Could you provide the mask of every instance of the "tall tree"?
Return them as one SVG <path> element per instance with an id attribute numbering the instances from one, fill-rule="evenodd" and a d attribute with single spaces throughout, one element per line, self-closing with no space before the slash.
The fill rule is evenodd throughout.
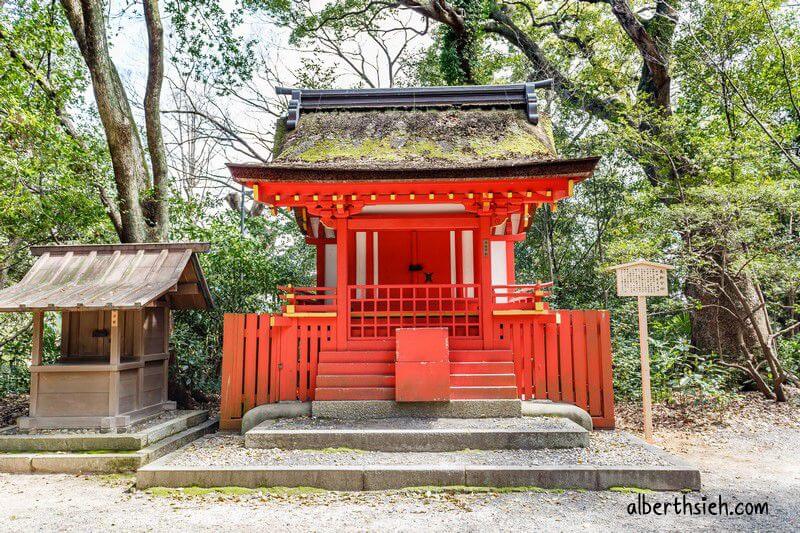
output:
<path id="1" fill-rule="evenodd" d="M 145 127 L 149 161 L 144 149 L 127 94 L 116 66 L 111 59 L 106 31 L 106 5 L 102 0 L 62 0 L 61 2 L 79 49 L 89 70 L 96 104 L 104 130 L 113 167 L 120 223 L 119 236 L 122 242 L 160 241 L 167 238 L 169 225 L 168 197 L 169 191 L 167 167 L 160 122 L 160 95 L 163 79 L 163 32 L 157 0 L 143 0 L 148 40 L 148 76 L 144 99 Z"/>

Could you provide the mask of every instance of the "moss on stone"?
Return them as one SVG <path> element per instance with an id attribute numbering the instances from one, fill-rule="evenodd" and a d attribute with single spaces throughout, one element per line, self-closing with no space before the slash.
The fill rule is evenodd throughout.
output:
<path id="1" fill-rule="evenodd" d="M 610 488 L 607 490 L 614 492 L 618 492 L 628 494 L 653 494 L 654 492 L 653 490 L 640 488 L 636 487 L 615 486 Z"/>
<path id="2" fill-rule="evenodd" d="M 530 124 L 522 111 L 505 109 L 499 110 L 470 110 L 439 111 L 410 110 L 310 113 L 302 116 L 297 128 L 289 133 L 285 131 L 283 124 L 279 123 L 276 133 L 275 163 L 335 166 L 356 168 L 429 167 L 467 166 L 495 161 L 535 161 L 557 159 L 549 117 L 541 117 L 538 125 Z"/>
<path id="3" fill-rule="evenodd" d="M 184 497 L 201 497 L 211 495 L 218 495 L 237 496 L 253 494 L 269 494 L 275 496 L 286 496 L 315 494 L 329 492 L 324 489 L 312 487 L 272 487 L 250 488 L 236 486 L 204 487 L 191 486 L 181 488 L 153 487 L 143 491 L 154 497 L 163 497 L 167 498 Z"/>
<path id="4" fill-rule="evenodd" d="M 192 497 L 205 496 L 211 494 L 217 494 L 237 496 L 258 492 L 258 489 L 253 489 L 235 486 L 206 488 L 202 487 L 193 486 L 191 487 L 177 488 L 157 487 L 149 488 L 144 491 L 155 497 L 174 497 L 185 496 Z"/>
<path id="5" fill-rule="evenodd" d="M 277 119 L 276 123 L 276 127 L 273 139 L 273 156 L 276 157 L 278 156 L 282 148 L 287 130 L 287 116 L 282 116 Z"/>
<path id="6" fill-rule="evenodd" d="M 495 494 L 528 492 L 543 493 L 551 493 L 560 494 L 566 491 L 562 489 L 549 489 L 533 486 L 488 487 L 478 486 L 469 486 L 456 485 L 452 486 L 429 486 L 409 487 L 401 490 L 401 492 L 426 493 L 445 493 L 468 494 L 479 494 L 488 493 Z"/>

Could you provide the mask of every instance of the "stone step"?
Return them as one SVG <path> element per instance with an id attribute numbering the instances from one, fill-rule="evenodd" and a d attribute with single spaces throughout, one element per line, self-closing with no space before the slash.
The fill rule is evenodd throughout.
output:
<path id="1" fill-rule="evenodd" d="M 208 411 L 179 411 L 163 422 L 153 421 L 140 424 L 140 429 L 129 433 L 61 432 L 37 433 L 30 434 L 11 432 L 0 435 L 0 452 L 17 452 L 56 451 L 73 452 L 103 450 L 120 451 L 136 451 L 192 427 L 203 423 L 208 417 Z"/>
<path id="2" fill-rule="evenodd" d="M 393 363 L 395 360 L 395 351 L 362 351 L 346 350 L 344 351 L 319 351 L 319 363 Z"/>
<path id="3" fill-rule="evenodd" d="M 462 399 L 511 399 L 517 397 L 517 386 L 451 386 L 450 391 L 451 398 L 457 400 Z"/>
<path id="4" fill-rule="evenodd" d="M 450 362 L 513 362 L 513 353 L 509 350 L 450 350 Z"/>
<path id="5" fill-rule="evenodd" d="M 696 468 L 686 465 L 652 466 L 611 466 L 574 464 L 527 466 L 508 465 L 430 464 L 340 466 L 331 460 L 328 464 L 285 466 L 243 466 L 235 469 L 225 466 L 178 466 L 152 463 L 141 468 L 136 474 L 136 487 L 140 490 L 156 487 L 201 487 L 208 488 L 233 486 L 257 489 L 268 487 L 311 487 L 334 491 L 393 490 L 417 487 L 536 487 L 530 490 L 606 490 L 616 487 L 635 487 L 643 490 L 666 491 L 689 491 L 702 489 L 700 473 Z"/>
<path id="6" fill-rule="evenodd" d="M 451 374 L 450 379 L 451 387 L 463 387 L 478 386 L 482 387 L 491 386 L 516 386 L 516 378 L 514 374 Z"/>
<path id="7" fill-rule="evenodd" d="M 374 363 L 370 362 L 364 363 L 321 363 L 318 364 L 318 375 L 342 375 L 346 374 L 351 375 L 367 374 L 374 375 L 379 374 L 394 375 L 394 363 Z"/>
<path id="8" fill-rule="evenodd" d="M 456 362 L 450 364 L 451 374 L 514 374 L 514 366 L 512 362 Z"/>
<path id="9" fill-rule="evenodd" d="M 396 418 L 391 420 L 329 421 L 314 419 L 294 419 L 268 420 L 245 433 L 245 446 L 249 448 L 300 450 L 335 448 L 391 452 L 444 452 L 464 450 L 524 450 L 585 447 L 589 441 L 588 432 L 576 423 L 565 419 L 533 418 L 524 417 L 500 419 L 440 419 Z"/>
<path id="10" fill-rule="evenodd" d="M 413 487 L 464 487 L 554 489 L 605 490 L 616 487 L 669 491 L 701 490 L 700 471 L 680 458 L 630 435 L 604 432 L 602 436 L 593 436 L 590 447 L 553 450 L 479 450 L 473 449 L 445 452 L 395 452 L 360 450 L 346 448 L 281 450 L 244 448 L 244 440 L 237 436 L 218 435 L 205 437 L 186 447 L 142 467 L 136 474 L 137 488 L 174 487 L 308 487 L 340 491 L 385 490 Z M 492 425 L 508 421 L 494 419 L 486 422 Z"/>
<path id="11" fill-rule="evenodd" d="M 373 375 L 369 374 L 359 375 L 317 375 L 316 387 L 329 388 L 366 387 L 395 387 L 395 376 L 391 375 Z"/>
<path id="12" fill-rule="evenodd" d="M 522 401 L 517 399 L 459 400 L 447 402 L 421 402 L 399 403 L 392 400 L 340 401 L 312 401 L 312 417 L 346 420 L 356 420 L 376 418 L 419 417 L 426 418 L 499 418 L 522 417 Z"/>
<path id="13" fill-rule="evenodd" d="M 141 450 L 140 453 L 143 457 L 142 464 L 146 464 L 175 451 L 205 435 L 214 432 L 218 427 L 218 417 L 207 419 L 201 423 L 174 434 Z"/>
<path id="14" fill-rule="evenodd" d="M 315 393 L 315 401 L 359 400 L 393 400 L 395 397 L 395 391 L 394 387 L 317 387 Z"/>
<path id="15" fill-rule="evenodd" d="M 210 419 L 162 439 L 140 450 L 127 453 L 120 451 L 105 453 L 36 452 L 28 453 L 0 453 L 0 472 L 23 473 L 64 473 L 71 474 L 131 472 L 156 459 L 173 452 L 204 435 L 215 430 L 217 426 L 217 419 Z"/>

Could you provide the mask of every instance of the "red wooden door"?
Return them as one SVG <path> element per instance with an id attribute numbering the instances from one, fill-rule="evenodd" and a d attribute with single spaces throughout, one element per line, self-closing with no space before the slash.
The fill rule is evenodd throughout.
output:
<path id="1" fill-rule="evenodd" d="M 426 283 L 447 284 L 451 282 L 450 267 L 450 231 L 381 231 L 378 235 L 378 279 L 380 284 L 422 284 Z"/>
<path id="2" fill-rule="evenodd" d="M 380 285 L 394 284 L 392 285 L 413 283 L 413 278 L 409 267 L 413 262 L 412 246 L 413 242 L 413 231 L 379 231 L 378 236 L 378 281 Z"/>
<path id="3" fill-rule="evenodd" d="M 450 231 L 443 230 L 441 231 L 418 231 L 416 237 L 416 245 L 415 264 L 419 265 L 422 270 L 415 272 L 414 283 L 451 284 L 450 263 Z"/>

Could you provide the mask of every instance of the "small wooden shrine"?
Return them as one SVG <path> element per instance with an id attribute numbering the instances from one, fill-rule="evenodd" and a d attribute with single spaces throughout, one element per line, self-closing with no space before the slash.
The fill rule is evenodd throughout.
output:
<path id="1" fill-rule="evenodd" d="M 39 258 L 19 283 L 0 292 L 0 312 L 33 312 L 33 333 L 29 416 L 18 419 L 19 429 L 76 428 L 98 428 L 110 431 L 123 429 L 140 420 L 176 406 L 168 398 L 169 337 L 172 309 L 206 309 L 212 305 L 212 300 L 196 254 L 208 251 L 208 243 L 149 243 L 145 244 L 45 246 L 32 247 L 31 252 Z M 42 352 L 44 313 L 50 311 L 60 313 L 61 354 L 51 365 L 44 362 Z"/>

